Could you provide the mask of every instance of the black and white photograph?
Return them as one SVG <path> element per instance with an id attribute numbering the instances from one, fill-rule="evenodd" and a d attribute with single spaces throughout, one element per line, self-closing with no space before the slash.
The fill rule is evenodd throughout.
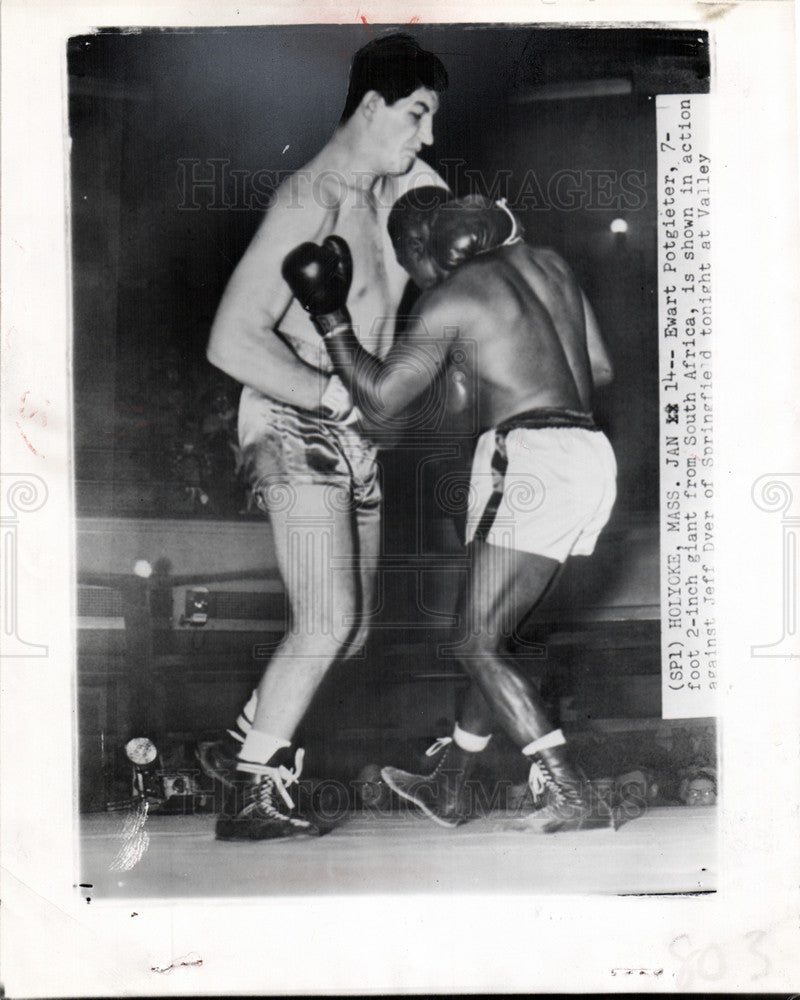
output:
<path id="1" fill-rule="evenodd" d="M 469 949 L 523 941 L 522 912 L 558 943 L 536 966 L 546 988 L 632 989 L 792 988 L 796 936 L 786 918 L 797 860 L 789 826 L 770 827 L 763 800 L 796 793 L 796 544 L 792 464 L 777 438 L 731 491 L 736 422 L 728 423 L 732 379 L 747 379 L 747 363 L 733 358 L 731 280 L 732 188 L 714 152 L 734 114 L 723 14 L 591 21 L 545 8 L 442 22 L 395 8 L 327 16 L 234 17 L 148 16 L 148 7 L 99 7 L 45 35 L 58 64 L 47 122 L 61 121 L 52 169 L 62 185 L 53 287 L 26 272 L 16 210 L 4 201 L 5 254 L 28 289 L 11 324 L 4 322 L 4 433 L 14 446 L 3 467 L 5 744 L 58 760 L 57 773 L 34 771 L 37 796 L 58 784 L 67 872 L 54 891 L 82 916 L 63 996 L 127 989 L 200 993 L 223 982 L 206 946 L 213 923 L 238 974 L 227 992 L 539 990 L 531 970 L 497 973 Z M 733 565 L 758 549 L 772 568 L 750 576 L 771 610 L 750 620 L 740 654 L 728 621 Z M 550 963 L 575 951 L 572 906 L 630 942 L 573 970 Z M 405 970 L 413 940 L 437 934 L 421 907 L 480 971 Z M 776 894 L 761 914 L 709 937 L 743 869 Z M 45 338 L 16 356 L 25 321 L 58 288 L 62 313 L 51 359 Z M 291 938 L 292 968 L 259 980 L 252 948 L 275 913 L 278 943 Z M 739 822 L 771 829 L 746 869 L 727 857 Z M 731 495 L 757 526 L 734 560 Z M 755 678 L 776 691 L 771 717 L 748 721 Z M 352 925 L 381 946 L 354 972 L 357 948 L 338 945 Z M 303 968 L 303 914 L 331 935 Z M 126 959 L 86 975 L 87 959 L 132 940 Z M 796 154 L 793 193 L 785 189 L 785 232 L 796 237 Z M 788 4 L 769 3 L 771 29 L 753 44 L 763 54 Z M 393 964 L 382 929 L 409 929 Z M 777 404 L 797 358 L 790 350 L 770 402 Z M 42 737 L 38 701 L 61 702 Z M 31 855 L 49 842 L 46 822 L 28 842 Z M 45 209 L 24 200 L 18 214 L 34 221 Z M 19 978 L 9 996 L 39 996 Z M 740 762 L 761 729 L 756 761 Z M 757 353 L 765 331 L 747 330 Z"/>
<path id="2" fill-rule="evenodd" d="M 682 286 L 703 279 L 700 243 L 710 247 L 709 222 L 662 224 L 656 129 L 660 102 L 708 93 L 710 78 L 708 34 L 679 29 L 359 25 L 95 34 L 71 38 L 68 52 L 72 201 L 81 877 L 95 895 L 203 895 L 398 891 L 711 892 L 716 886 L 714 661 L 673 640 L 667 667 L 707 684 L 706 716 L 664 719 L 660 633 L 681 616 L 713 617 L 712 543 L 697 564 L 694 610 L 670 560 L 668 622 L 660 608 L 660 339 L 710 363 L 711 323 L 660 329 L 658 283 L 660 244 L 676 245 Z M 672 128 L 686 186 L 701 186 L 705 119 L 697 108 Z M 676 435 L 712 441 L 699 393 L 675 393 Z M 713 484 L 713 461 L 700 459 L 696 478 L 677 470 L 668 513 L 700 483 Z"/>

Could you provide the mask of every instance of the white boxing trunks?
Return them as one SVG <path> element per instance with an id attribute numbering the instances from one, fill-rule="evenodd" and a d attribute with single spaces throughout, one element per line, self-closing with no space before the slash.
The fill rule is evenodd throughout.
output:
<path id="1" fill-rule="evenodd" d="M 608 438 L 596 428 L 590 415 L 566 410 L 542 408 L 519 414 L 479 437 L 473 461 L 465 541 L 478 538 L 492 545 L 537 554 L 563 562 L 571 555 L 591 555 L 601 531 L 608 521 L 616 496 L 616 461 Z"/>

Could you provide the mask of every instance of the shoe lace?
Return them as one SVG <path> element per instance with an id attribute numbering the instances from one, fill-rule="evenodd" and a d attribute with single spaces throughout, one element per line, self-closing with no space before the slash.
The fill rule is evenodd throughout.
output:
<path id="1" fill-rule="evenodd" d="M 533 797 L 535 806 L 541 805 L 548 793 L 555 799 L 552 804 L 558 807 L 565 805 L 568 801 L 580 798 L 577 789 L 564 785 L 556 779 L 545 761 L 541 759 L 532 759 L 528 781 Z"/>
<path id="2" fill-rule="evenodd" d="M 449 746 L 453 743 L 452 737 L 441 737 L 436 739 L 432 745 L 425 751 L 425 756 L 432 757 L 444 750 L 434 769 L 427 778 L 432 778 L 438 775 L 449 755 L 448 750 Z"/>
<path id="3" fill-rule="evenodd" d="M 534 801 L 534 805 L 539 805 L 542 801 L 546 793 L 548 786 L 548 779 L 553 780 L 548 769 L 537 761 L 531 763 L 528 779 L 528 783 L 532 793 Z"/>
<path id="4" fill-rule="evenodd" d="M 425 751 L 425 755 L 429 757 L 436 755 L 441 750 L 450 745 L 453 741 L 452 737 L 441 737 L 436 739 L 432 745 Z"/>
<path id="5" fill-rule="evenodd" d="M 258 798 L 260 807 L 270 814 L 277 813 L 273 800 L 273 790 L 276 790 L 289 808 L 293 809 L 295 804 L 286 788 L 297 783 L 301 775 L 304 756 L 304 750 L 301 748 L 296 751 L 293 768 L 289 768 L 284 765 L 280 765 L 276 767 L 264 766 L 263 770 L 259 769 L 262 778 L 258 786 Z"/>

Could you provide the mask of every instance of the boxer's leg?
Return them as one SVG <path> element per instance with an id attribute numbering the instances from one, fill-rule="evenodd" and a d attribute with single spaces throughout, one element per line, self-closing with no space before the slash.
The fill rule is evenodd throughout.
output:
<path id="1" fill-rule="evenodd" d="M 539 601 L 560 565 L 555 559 L 491 545 L 475 540 L 470 546 L 470 572 L 461 610 L 461 618 L 466 633 L 458 648 L 458 656 L 466 672 L 477 684 L 499 723 L 521 748 L 550 730 L 550 725 L 539 693 L 510 655 L 510 645 L 519 627 Z"/>
<path id="2" fill-rule="evenodd" d="M 357 547 L 355 554 L 359 586 L 356 617 L 354 623 L 354 629 L 345 652 L 346 657 L 357 656 L 363 652 L 372 622 L 372 617 L 377 610 L 377 576 L 380 554 L 381 532 L 381 508 L 379 499 L 358 505 L 354 516 Z"/>
<path id="3" fill-rule="evenodd" d="M 519 624 L 545 591 L 559 564 L 554 560 L 490 546 L 483 542 L 473 542 L 470 547 L 470 572 L 458 604 L 458 617 L 462 632 L 454 649 L 473 682 L 467 694 L 452 739 L 438 741 L 442 753 L 430 775 L 414 775 L 395 768 L 383 768 L 382 775 L 387 784 L 399 795 L 415 804 L 440 825 L 453 826 L 464 820 L 467 810 L 467 784 L 478 755 L 486 746 L 495 721 L 501 724 L 521 748 L 532 740 L 535 734 L 547 732 L 549 725 L 537 693 L 526 677 L 508 658 L 508 643 Z"/>
<path id="4" fill-rule="evenodd" d="M 282 509 L 271 510 L 270 517 L 279 567 L 286 591 L 290 617 L 287 632 L 272 658 L 258 687 L 258 702 L 253 721 L 253 730 L 269 733 L 290 742 L 324 675 L 353 637 L 361 587 L 357 543 L 353 515 L 341 490 L 332 486 L 294 485 L 292 501 Z"/>
<path id="5" fill-rule="evenodd" d="M 560 565 L 556 560 L 544 556 L 507 549 L 477 541 L 472 543 L 470 579 L 466 597 L 467 639 L 459 654 L 464 668 L 478 685 L 500 724 L 531 763 L 530 781 L 536 805 L 543 807 L 528 820 L 528 828 L 546 832 L 608 824 L 610 817 L 593 815 L 585 794 L 585 786 L 574 767 L 561 730 L 553 730 L 540 694 L 513 658 L 510 645 L 520 627 L 544 594 Z"/>
<path id="6" fill-rule="evenodd" d="M 470 811 L 468 783 L 480 753 L 487 746 L 496 723 L 493 713 L 477 684 L 473 681 L 462 698 L 452 736 L 437 739 L 426 753 L 432 760 L 432 768 L 425 774 L 415 774 L 390 766 L 382 769 L 382 778 L 395 793 L 414 804 L 439 825 L 455 826 L 466 820 Z M 463 589 L 456 606 L 463 607 L 464 595 Z"/>
<path id="7" fill-rule="evenodd" d="M 462 700 L 458 714 L 458 726 L 465 732 L 483 737 L 492 735 L 497 723 L 493 712 L 478 684 L 473 681 L 467 689 Z"/>
<path id="8" fill-rule="evenodd" d="M 266 669 L 257 690 L 257 702 L 251 726 L 238 753 L 237 768 L 241 778 L 229 786 L 217 826 L 218 839 L 258 839 L 290 836 L 296 833 L 320 833 L 318 827 L 294 813 L 290 787 L 299 777 L 302 750 L 292 757 L 291 746 L 294 733 L 327 670 L 346 647 L 353 633 L 360 586 L 356 555 L 358 547 L 347 491 L 339 487 L 295 483 L 281 488 L 281 500 L 275 490 L 270 507 L 270 519 L 278 564 L 287 594 L 289 617 L 286 633 Z"/>

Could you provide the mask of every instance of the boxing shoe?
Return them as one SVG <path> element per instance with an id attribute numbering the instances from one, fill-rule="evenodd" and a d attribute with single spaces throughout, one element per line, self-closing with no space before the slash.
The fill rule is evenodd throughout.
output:
<path id="1" fill-rule="evenodd" d="M 396 794 L 417 806 L 425 815 L 439 825 L 450 828 L 457 826 L 466 821 L 468 810 L 467 806 L 466 783 L 473 770 L 476 754 L 464 751 L 454 743 L 451 737 L 445 737 L 437 740 L 426 752 L 426 756 L 440 755 L 433 772 L 427 775 L 414 774 L 392 767 L 384 767 L 381 771 L 382 779 Z"/>
<path id="2" fill-rule="evenodd" d="M 247 772 L 240 769 L 226 788 L 221 812 L 217 819 L 215 832 L 217 840 L 275 840 L 300 835 L 319 836 L 325 831 L 311 820 L 298 814 L 287 788 L 299 780 L 302 767 L 303 750 L 297 750 L 293 768 L 280 761 L 288 756 L 284 750 L 272 758 L 269 765 L 246 764 Z"/>
<path id="3" fill-rule="evenodd" d="M 529 782 L 535 808 L 531 814 L 512 824 L 513 828 L 546 834 L 579 830 L 614 827 L 613 811 L 599 799 L 590 795 L 588 782 L 581 779 L 572 764 L 566 747 L 561 746 L 541 750 L 531 756 Z"/>
<path id="4" fill-rule="evenodd" d="M 203 772 L 211 779 L 226 787 L 232 787 L 237 774 L 237 766 L 238 762 L 237 753 L 241 746 L 228 736 L 220 740 L 199 742 L 195 750 L 195 755 Z"/>

